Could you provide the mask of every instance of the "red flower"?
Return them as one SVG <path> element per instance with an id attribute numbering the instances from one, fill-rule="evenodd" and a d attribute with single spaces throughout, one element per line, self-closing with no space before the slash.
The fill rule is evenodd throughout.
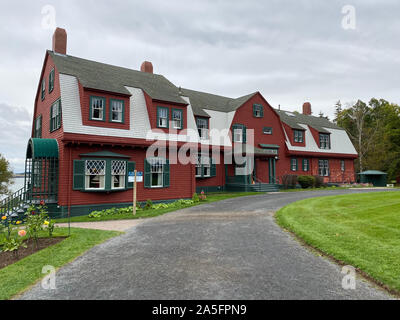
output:
<path id="1" fill-rule="evenodd" d="M 41 206 L 44 206 L 45 205 L 45 201 L 43 200 L 41 200 L 40 203 Z"/>
<path id="2" fill-rule="evenodd" d="M 35 215 L 35 211 L 32 211 L 31 214 L 34 215 Z"/>

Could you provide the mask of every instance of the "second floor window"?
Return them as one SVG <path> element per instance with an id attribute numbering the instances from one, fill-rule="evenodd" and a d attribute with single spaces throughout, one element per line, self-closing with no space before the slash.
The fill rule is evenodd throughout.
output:
<path id="1" fill-rule="evenodd" d="M 245 126 L 240 124 L 235 124 L 232 126 L 232 130 L 233 142 L 240 143 L 246 143 L 246 137 L 247 131 Z"/>
<path id="2" fill-rule="evenodd" d="M 294 130 L 294 142 L 301 143 L 305 142 L 304 141 L 304 132 L 301 130 Z"/>
<path id="3" fill-rule="evenodd" d="M 36 118 L 35 122 L 34 133 L 34 138 L 41 138 L 42 136 L 42 117 L 40 114 L 40 116 Z"/>
<path id="4" fill-rule="evenodd" d="M 330 136 L 329 134 L 325 134 L 321 133 L 319 134 L 320 144 L 320 148 L 323 149 L 330 149 Z"/>
<path id="5" fill-rule="evenodd" d="M 264 127 L 263 129 L 263 133 L 268 135 L 272 135 L 273 131 L 272 127 Z"/>
<path id="6" fill-rule="evenodd" d="M 124 101 L 122 100 L 118 100 L 110 99 L 110 121 L 113 122 L 118 122 L 122 123 L 123 122 L 124 110 Z"/>
<path id="7" fill-rule="evenodd" d="M 44 100 L 46 91 L 46 80 L 47 79 L 43 78 L 41 86 L 41 99 Z"/>
<path id="8" fill-rule="evenodd" d="M 90 98 L 90 120 L 97 120 L 104 121 L 105 119 L 105 115 L 106 99 L 101 97 L 94 97 L 94 96 Z"/>
<path id="9" fill-rule="evenodd" d="M 60 128 L 61 126 L 61 102 L 62 101 L 58 100 L 51 106 L 50 115 L 50 132 L 52 132 Z"/>
<path id="10" fill-rule="evenodd" d="M 202 118 L 197 118 L 196 120 L 199 136 L 201 140 L 207 140 L 208 138 L 208 119 Z"/>

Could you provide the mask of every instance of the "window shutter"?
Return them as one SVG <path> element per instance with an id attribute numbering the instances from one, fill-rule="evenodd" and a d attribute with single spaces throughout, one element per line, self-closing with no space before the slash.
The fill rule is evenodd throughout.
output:
<path id="1" fill-rule="evenodd" d="M 54 129 L 53 124 L 54 122 L 52 118 L 54 105 L 53 104 L 50 108 L 50 124 L 49 129 L 51 133 Z"/>
<path id="2" fill-rule="evenodd" d="M 151 180 L 150 163 L 149 163 L 146 158 L 144 161 L 144 187 L 146 188 L 150 188 Z"/>
<path id="3" fill-rule="evenodd" d="M 126 181 L 126 188 L 128 189 L 132 189 L 134 184 L 134 182 L 128 182 L 129 172 L 134 172 L 135 168 L 135 162 L 128 161 L 127 164 Z"/>
<path id="4" fill-rule="evenodd" d="M 163 187 L 169 187 L 170 185 L 170 166 L 169 161 L 170 160 L 166 159 L 166 163 L 164 164 L 163 177 Z"/>
<path id="5" fill-rule="evenodd" d="M 73 190 L 84 190 L 85 186 L 85 160 L 74 160 L 73 165 Z"/>
<path id="6" fill-rule="evenodd" d="M 36 137 L 41 138 L 42 138 L 42 116 L 39 117 L 40 126 L 38 134 L 38 136 Z"/>
<path id="7" fill-rule="evenodd" d="M 211 160 L 211 177 L 215 177 L 216 175 L 216 166 L 215 161 L 212 157 Z"/>
<path id="8" fill-rule="evenodd" d="M 246 143 L 247 141 L 247 130 L 246 126 L 243 126 L 243 143 Z"/>

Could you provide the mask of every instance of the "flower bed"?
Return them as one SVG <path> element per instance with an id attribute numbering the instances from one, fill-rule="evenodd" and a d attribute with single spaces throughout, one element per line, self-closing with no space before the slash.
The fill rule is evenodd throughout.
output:
<path id="1" fill-rule="evenodd" d="M 1 269 L 22 259 L 41 250 L 58 243 L 67 238 L 65 237 L 56 237 L 52 238 L 38 238 L 38 246 L 36 246 L 33 239 L 27 239 L 23 241 L 26 247 L 21 247 L 18 251 L 18 256 L 13 252 L 8 251 L 6 252 L 0 252 L 0 269 Z"/>

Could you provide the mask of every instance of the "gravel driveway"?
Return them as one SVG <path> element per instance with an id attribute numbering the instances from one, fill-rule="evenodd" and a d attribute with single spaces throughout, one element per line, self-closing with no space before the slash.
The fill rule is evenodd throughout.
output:
<path id="1" fill-rule="evenodd" d="M 341 288 L 342 276 L 340 267 L 324 258 L 317 256 L 301 245 L 275 223 L 272 215 L 274 211 L 287 204 L 301 199 L 327 195 L 334 195 L 374 191 L 352 190 L 339 190 L 335 191 L 322 191 L 267 194 L 231 199 L 186 209 L 147 220 L 129 230 L 124 234 L 95 247 L 73 262 L 57 271 L 56 290 L 45 290 L 38 284 L 19 298 L 26 299 L 387 299 L 392 297 L 364 280 L 358 278 L 356 290 L 345 290 Z"/>

